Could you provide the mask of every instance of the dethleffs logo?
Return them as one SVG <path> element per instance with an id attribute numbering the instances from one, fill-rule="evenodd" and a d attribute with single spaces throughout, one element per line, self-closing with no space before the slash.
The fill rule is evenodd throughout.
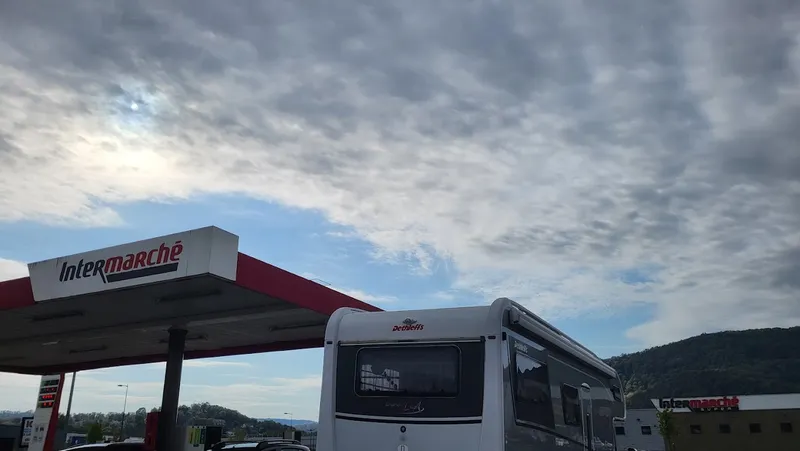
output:
<path id="1" fill-rule="evenodd" d="M 392 331 L 416 331 L 424 329 L 424 325 L 419 323 L 415 320 L 410 318 L 406 318 L 401 325 L 397 325 L 393 326 Z"/>
<path id="2" fill-rule="evenodd" d="M 739 400 L 737 396 L 729 397 L 726 396 L 721 398 L 673 399 L 659 398 L 659 404 L 660 408 L 665 409 L 685 408 L 695 412 L 728 411 L 739 411 Z"/>
<path id="3" fill-rule="evenodd" d="M 110 283 L 173 272 L 177 271 L 183 246 L 179 240 L 170 246 L 163 242 L 159 247 L 139 252 L 90 261 L 79 260 L 75 265 L 65 261 L 62 265 L 59 277 L 59 282 L 66 282 L 78 279 L 85 279 L 95 277 L 100 277 L 104 283 Z"/>

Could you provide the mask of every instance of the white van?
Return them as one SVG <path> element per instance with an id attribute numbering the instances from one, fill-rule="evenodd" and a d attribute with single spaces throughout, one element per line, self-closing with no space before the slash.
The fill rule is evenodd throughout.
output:
<path id="1" fill-rule="evenodd" d="M 501 297 L 488 306 L 392 312 L 368 312 L 352 309 L 338 309 L 330 318 L 326 331 L 317 451 L 482 451 L 615 450 L 614 420 L 626 417 L 624 399 L 618 374 L 593 353 L 517 303 Z"/>

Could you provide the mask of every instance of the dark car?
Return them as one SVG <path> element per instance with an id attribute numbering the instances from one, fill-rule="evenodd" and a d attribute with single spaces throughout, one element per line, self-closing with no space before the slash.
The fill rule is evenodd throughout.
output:
<path id="1" fill-rule="evenodd" d="M 236 450 L 267 451 L 311 451 L 308 447 L 295 440 L 285 439 L 271 439 L 260 441 L 235 441 L 221 442 L 216 444 L 208 451 L 232 451 Z"/>
<path id="2" fill-rule="evenodd" d="M 136 442 L 130 442 L 128 443 L 103 443 L 79 445 L 74 447 L 68 448 L 64 451 L 101 451 L 99 450 L 108 451 L 147 451 L 148 449 L 144 443 Z"/>

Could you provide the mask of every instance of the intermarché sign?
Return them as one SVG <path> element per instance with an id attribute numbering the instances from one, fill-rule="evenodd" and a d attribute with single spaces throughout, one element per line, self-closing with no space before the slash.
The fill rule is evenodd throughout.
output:
<path id="1" fill-rule="evenodd" d="M 59 276 L 59 282 L 68 282 L 77 279 L 99 276 L 104 284 L 117 282 L 178 271 L 180 256 L 183 251 L 183 245 L 181 240 L 177 240 L 169 247 L 166 242 L 162 242 L 160 246 L 146 249 L 136 253 L 121 254 L 106 258 L 101 258 L 94 261 L 86 261 L 82 259 L 76 264 L 70 265 L 67 261 L 63 262 Z"/>
<path id="2" fill-rule="evenodd" d="M 720 398 L 697 398 L 691 399 L 659 398 L 659 407 L 662 409 L 688 409 L 693 412 L 731 411 L 739 411 L 739 398 L 736 396 L 729 397 L 725 396 Z"/>

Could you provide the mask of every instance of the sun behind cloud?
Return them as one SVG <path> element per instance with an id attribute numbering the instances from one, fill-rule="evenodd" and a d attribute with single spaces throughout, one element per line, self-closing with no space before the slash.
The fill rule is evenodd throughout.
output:
<path id="1" fill-rule="evenodd" d="M 800 266 L 800 177 L 797 141 L 799 53 L 797 7 L 787 0 L 753 13 L 750 0 L 614 5 L 540 1 L 500 2 L 465 6 L 461 1 L 367 5 L 356 2 L 265 3 L 248 8 L 213 2 L 125 3 L 68 2 L 55 9 L 22 2 L 9 2 L 0 18 L 0 181 L 0 219 L 86 227 L 121 225 L 118 208 L 133 202 L 153 200 L 187 201 L 208 194 L 237 195 L 317 212 L 369 243 L 377 259 L 410 261 L 423 275 L 442 263 L 454 268 L 453 287 L 490 298 L 505 294 L 552 318 L 649 305 L 655 316 L 628 331 L 642 345 L 657 344 L 709 330 L 796 324 L 800 319 L 794 275 Z M 620 272 L 650 270 L 650 281 L 632 284 L 619 278 Z"/>

